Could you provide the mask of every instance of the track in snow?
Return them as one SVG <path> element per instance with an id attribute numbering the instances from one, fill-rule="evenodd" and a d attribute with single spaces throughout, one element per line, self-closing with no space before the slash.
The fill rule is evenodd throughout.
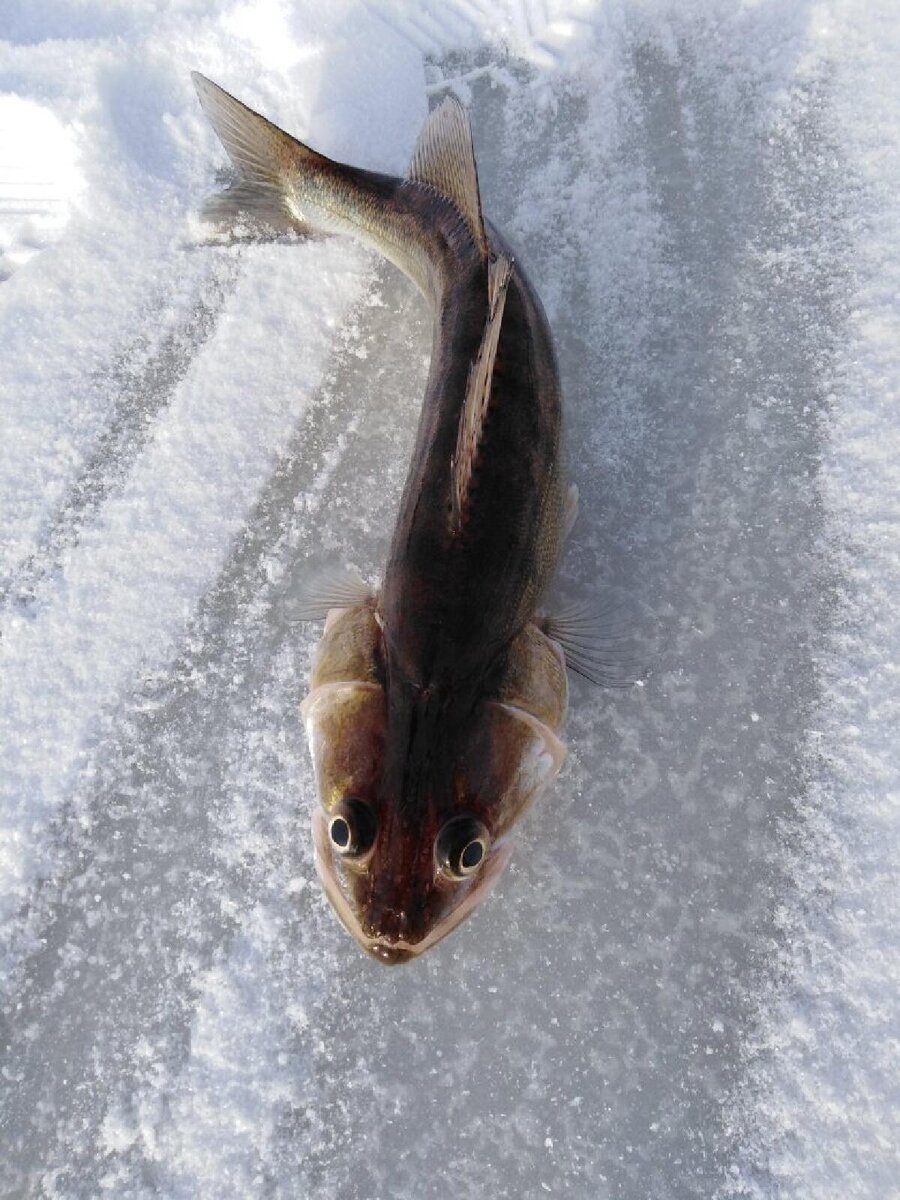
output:
<path id="1" fill-rule="evenodd" d="M 81 752 L 42 845 L 48 867 L 11 932 L 12 990 L 3 1008 L 7 1055 L 0 1191 L 67 1196 L 338 1196 L 544 1195 L 676 1198 L 724 1194 L 754 1120 L 747 1070 L 766 997 L 782 983 L 782 911 L 794 896 L 789 847 L 802 846 L 809 780 L 823 769 L 808 749 L 821 695 L 814 661 L 841 589 L 818 482 L 852 282 L 847 215 L 855 200 L 832 124 L 832 74 L 798 33 L 786 37 L 765 7 L 735 17 L 595 19 L 593 55 L 568 55 L 582 27 L 540 4 L 512 5 L 510 21 L 528 62 L 490 46 L 447 52 L 483 21 L 478 4 L 401 20 L 402 33 L 426 53 L 429 94 L 454 84 L 471 100 L 486 209 L 519 247 L 556 328 L 568 406 L 571 467 L 582 509 L 564 571 L 582 589 L 607 580 L 637 591 L 668 633 L 667 652 L 645 688 L 618 698 L 574 684 L 568 769 L 552 795 L 530 816 L 499 898 L 417 966 L 391 973 L 362 958 L 331 916 L 314 882 L 307 830 L 312 787 L 296 711 L 315 634 L 290 624 L 291 595 L 307 563 L 339 558 L 376 571 L 384 556 L 424 379 L 429 336 L 417 297 L 385 267 L 335 328 L 330 362 L 272 463 L 223 561 L 204 578 L 198 607 L 166 660 L 135 668 L 88 716 Z M 189 386 L 225 321 L 247 356 L 260 355 L 268 320 L 285 337 L 284 315 L 265 309 L 264 259 L 246 255 L 148 359 L 142 331 L 108 378 L 120 394 L 86 464 L 10 592 L 41 631 L 41 590 L 65 587 L 72 567 L 98 552 L 90 534 L 172 419 L 169 402 Z M 739 1188 L 776 1195 L 778 1184 L 753 1157 Z M 259 297 L 259 323 L 241 335 L 235 295 Z M 293 248 L 298 275 L 313 260 Z"/>

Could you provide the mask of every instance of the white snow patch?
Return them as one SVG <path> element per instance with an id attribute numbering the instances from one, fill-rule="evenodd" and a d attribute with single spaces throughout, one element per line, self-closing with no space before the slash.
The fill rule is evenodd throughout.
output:
<path id="1" fill-rule="evenodd" d="M 111 707 L 117 694 L 166 662 L 244 520 L 248 510 L 322 374 L 332 329 L 364 284 L 366 258 L 339 244 L 297 248 L 294 255 L 260 250 L 241 277 L 214 336 L 195 359 L 167 409 L 166 416 L 120 493 L 110 500 L 99 519 L 65 555 L 57 577 L 47 582 L 36 612 L 9 612 L 0 651 L 0 668 L 7 682 L 0 703 L 3 752 L 0 817 L 0 920 L 7 920 L 21 901 L 27 881 L 39 871 L 48 826 L 74 784 L 98 715 Z M 294 337 L 298 268 L 317 280 L 315 308 L 305 316 L 309 338 Z M 255 315 L 267 311 L 265 323 Z"/>
<path id="2" fill-rule="evenodd" d="M 885 1196 L 896 1186 L 897 935 L 898 497 L 900 19 L 890 3 L 675 0 L 450 0 L 419 5 L 227 0 L 159 4 L 12 0 L 0 49 L 0 408 L 0 586 L 14 585 L 0 617 L 0 919 L 15 945 L 3 1018 L 11 1037 L 0 1188 L 22 1195 L 20 1170 L 57 1196 L 349 1195 L 430 1196 L 508 1187 L 579 1196 L 711 1195 L 710 1188 L 759 1200 Z M 684 660 L 664 680 L 617 704 L 573 687 L 571 766 L 522 839 L 505 894 L 454 941 L 400 975 L 363 961 L 327 911 L 297 839 L 306 838 L 296 639 L 254 674 L 259 631 L 246 635 L 248 663 L 216 650 L 236 685 L 223 709 L 227 786 L 198 800 L 185 730 L 203 704 L 170 705 L 146 745 L 97 741 L 107 718 L 122 709 L 140 734 L 146 675 L 167 681 L 187 629 L 243 533 L 314 392 L 322 399 L 315 475 L 275 519 L 332 550 L 385 531 L 347 492 L 347 464 L 376 492 L 390 471 L 358 437 L 393 418 L 395 396 L 375 391 L 385 413 L 358 412 L 357 395 L 331 395 L 325 374 L 344 315 L 369 285 L 369 259 L 339 244 L 256 249 L 240 257 L 185 247 L 185 222 L 225 157 L 194 102 L 187 71 L 197 67 L 324 152 L 375 169 L 403 171 L 425 110 L 425 55 L 430 92 L 451 88 L 494 114 L 474 129 L 481 162 L 556 321 L 577 413 L 605 413 L 578 448 L 587 483 L 654 455 L 691 478 L 678 529 L 665 503 L 641 526 L 647 544 L 625 547 L 632 560 L 654 551 L 684 603 Z M 762 635 L 739 624 L 725 654 L 718 624 L 765 592 L 777 558 L 760 539 L 744 554 L 744 517 L 802 558 L 778 507 L 747 513 L 736 502 L 754 453 L 797 475 L 778 441 L 804 376 L 761 356 L 772 385 L 746 375 L 780 272 L 801 270 L 818 207 L 752 209 L 759 244 L 728 251 L 736 194 L 760 184 L 752 169 L 735 183 L 734 145 L 769 146 L 798 81 L 820 78 L 844 157 L 824 177 L 852 193 L 854 218 L 836 234 L 851 246 L 856 305 L 829 413 L 824 495 L 840 544 L 846 622 L 813 651 L 826 693 L 807 737 L 817 784 L 796 797 L 803 838 L 783 854 L 794 881 L 779 896 L 786 987 L 750 996 L 759 1027 L 748 1032 L 742 1000 L 753 962 L 776 960 L 754 891 L 765 860 L 772 746 L 791 705 L 752 681 Z M 86 835 L 66 823 L 108 752 L 127 786 Z M 182 976 L 160 979 L 138 1036 L 120 1006 L 163 948 Z M 203 880 L 193 857 L 173 852 L 203 800 L 210 806 Z M 209 289 L 219 292 L 204 339 L 184 332 Z M 161 853 L 146 853 L 154 822 L 184 800 L 180 823 L 159 831 Z M 663 457 L 684 429 L 700 450 L 687 464 Z M 121 907 L 135 913 L 134 936 L 101 938 Z M 733 1160 L 714 1125 L 729 1086 Z M 379 346 L 358 343 L 348 355 L 386 372 Z M 49 890 L 60 911 L 44 914 L 41 878 L 58 865 Z M 121 834 L 143 803 L 154 818 Z M 181 349 L 185 364 L 153 391 Z M 137 417 L 122 408 L 135 377 Z M 585 533 L 588 550 L 617 529 Z"/>
<path id="3" fill-rule="evenodd" d="M 51 110 L 32 101 L 12 94 L 0 94 L 0 280 L 7 278 L 15 270 L 29 261 L 38 251 L 59 238 L 69 218 L 72 204 L 84 186 L 79 169 L 76 139 Z"/>
<path id="4" fill-rule="evenodd" d="M 740 1197 L 814 1196 L 823 1200 L 859 1200 L 895 1194 L 900 1180 L 897 1091 L 900 1050 L 900 857 L 900 760 L 897 753 L 900 706 L 900 494 L 900 210 L 896 204 L 900 188 L 900 29 L 895 8 L 873 5 L 864 14 L 853 4 L 822 8 L 828 36 L 841 45 L 836 104 L 846 156 L 855 177 L 858 206 L 853 216 L 855 293 L 852 297 L 852 338 L 839 365 L 835 412 L 822 471 L 844 583 L 841 618 L 818 661 L 826 688 L 818 730 L 810 731 L 809 758 L 819 778 L 803 808 L 806 834 L 792 857 L 797 892 L 782 918 L 788 944 L 786 962 L 790 982 L 772 1009 L 764 1010 L 761 1047 L 742 1102 L 755 1139 L 745 1146 L 732 1188 Z"/>
<path id="5" fill-rule="evenodd" d="M 146 1142 L 170 1179 L 167 1193 L 173 1197 L 221 1196 L 222 1200 L 256 1194 L 277 1137 L 279 1117 L 292 1101 L 297 1054 L 291 1043 L 290 1021 L 284 1011 L 272 1007 L 273 992 L 267 960 L 278 931 L 278 919 L 260 907 L 246 916 L 243 930 L 230 946 L 228 955 L 197 977 L 198 1001 L 190 1035 L 191 1059 L 170 1100 L 170 1116 L 160 1132 L 152 1092 L 147 1107 Z"/>

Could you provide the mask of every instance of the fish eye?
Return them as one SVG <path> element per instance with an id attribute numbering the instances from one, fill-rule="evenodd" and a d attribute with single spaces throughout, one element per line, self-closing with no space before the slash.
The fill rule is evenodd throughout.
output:
<path id="1" fill-rule="evenodd" d="M 481 840 L 477 839 L 468 843 L 464 849 L 460 857 L 460 866 L 465 871 L 473 870 L 479 865 L 483 858 L 484 854 L 484 845 Z"/>
<path id="2" fill-rule="evenodd" d="M 359 799 L 350 798 L 340 802 L 331 814 L 328 825 L 328 832 L 333 849 L 344 858 L 351 858 L 361 856 L 370 848 L 374 841 L 375 833 L 375 819 L 369 806 Z"/>
<path id="3" fill-rule="evenodd" d="M 488 832 L 483 823 L 471 817 L 459 817 L 452 819 L 445 824 L 438 835 L 435 846 L 435 853 L 439 869 L 451 879 L 460 880 L 472 875 L 480 868 L 486 856 L 490 840 Z"/>
<path id="4" fill-rule="evenodd" d="M 352 836 L 350 826 L 344 817 L 338 816 L 332 819 L 329 830 L 331 839 L 335 847 L 341 851 L 348 849 L 351 844 Z"/>

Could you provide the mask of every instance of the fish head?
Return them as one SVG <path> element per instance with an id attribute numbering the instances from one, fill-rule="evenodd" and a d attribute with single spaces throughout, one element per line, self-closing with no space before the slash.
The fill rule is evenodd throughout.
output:
<path id="1" fill-rule="evenodd" d="M 396 964 L 417 957 L 457 927 L 492 889 L 511 856 L 510 832 L 539 793 L 559 771 L 566 751 L 553 728 L 515 704 L 490 699 L 476 706 L 460 737 L 453 739 L 449 753 L 432 746 L 411 753 L 403 785 L 390 785 L 397 774 L 384 768 L 396 753 L 384 686 L 372 680 L 330 681 L 314 686 L 302 707 L 320 800 L 312 821 L 316 868 L 328 898 L 343 924 L 367 952 L 383 963 Z"/>

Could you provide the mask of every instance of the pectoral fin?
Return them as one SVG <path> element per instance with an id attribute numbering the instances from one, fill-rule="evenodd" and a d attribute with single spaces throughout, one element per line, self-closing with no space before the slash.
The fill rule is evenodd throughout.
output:
<path id="1" fill-rule="evenodd" d="M 644 607 L 627 593 L 615 588 L 606 588 L 595 602 L 575 601 L 544 617 L 538 622 L 544 633 L 562 648 L 567 667 L 598 685 L 614 688 L 627 688 L 642 680 L 647 674 L 658 651 L 657 639 L 649 632 L 650 618 Z"/>
<path id="2" fill-rule="evenodd" d="M 356 572 L 348 569 L 334 568 L 324 568 L 309 574 L 284 602 L 283 610 L 287 620 L 302 621 L 322 621 L 327 618 L 329 610 L 346 608 L 375 602 L 376 590 Z"/>
<path id="3" fill-rule="evenodd" d="M 579 491 L 576 484 L 571 484 L 568 489 L 565 502 L 563 522 L 563 541 L 568 539 L 577 520 L 579 508 Z"/>

